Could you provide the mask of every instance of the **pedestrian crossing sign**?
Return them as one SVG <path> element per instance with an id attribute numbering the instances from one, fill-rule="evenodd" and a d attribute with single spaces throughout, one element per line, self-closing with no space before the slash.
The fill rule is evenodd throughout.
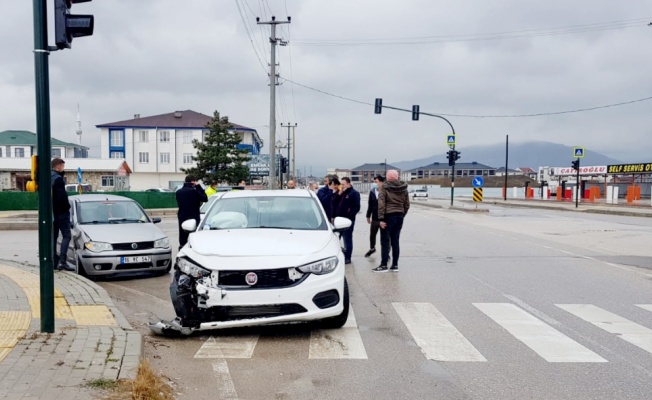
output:
<path id="1" fill-rule="evenodd" d="M 450 145 L 455 145 L 455 135 L 448 135 L 447 138 L 447 144 Z"/>
<path id="2" fill-rule="evenodd" d="M 573 150 L 575 159 L 576 158 L 583 158 L 585 153 L 584 148 L 582 147 L 574 147 Z"/>

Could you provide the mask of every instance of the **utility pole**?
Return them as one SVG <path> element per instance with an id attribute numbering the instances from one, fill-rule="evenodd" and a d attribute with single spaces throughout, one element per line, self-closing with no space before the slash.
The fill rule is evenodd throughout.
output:
<path id="1" fill-rule="evenodd" d="M 281 127 L 285 127 L 288 129 L 287 140 L 288 150 L 287 148 L 288 160 L 288 165 L 287 169 L 288 179 L 296 179 L 295 154 L 295 133 L 294 131 L 297 125 L 297 122 L 292 125 L 289 121 L 287 125 L 281 123 Z M 292 148 L 292 154 L 291 165 L 290 163 L 290 144 Z M 290 137 L 290 128 L 292 128 L 292 140 Z"/>
<path id="2" fill-rule="evenodd" d="M 271 25 L 270 45 L 271 43 L 269 84 L 270 86 L 270 133 L 269 144 L 270 148 L 269 175 L 269 189 L 276 189 L 275 174 L 276 163 L 274 151 L 274 145 L 276 142 L 276 117 L 275 92 L 277 76 L 276 71 L 276 46 L 278 39 L 276 36 L 276 25 L 281 24 L 288 24 L 292 21 L 290 16 L 287 17 L 287 21 L 276 21 L 275 16 L 271 16 L 271 21 L 261 22 L 259 17 L 255 17 L 258 25 Z"/>

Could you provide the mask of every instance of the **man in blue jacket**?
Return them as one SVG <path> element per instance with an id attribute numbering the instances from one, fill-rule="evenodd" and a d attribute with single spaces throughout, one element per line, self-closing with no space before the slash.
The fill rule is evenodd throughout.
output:
<path id="1" fill-rule="evenodd" d="M 324 186 L 318 190 L 317 195 L 324 210 L 328 219 L 330 220 L 333 218 L 332 211 L 332 202 L 334 191 L 340 184 L 338 177 L 335 175 L 327 175 L 324 180 Z"/>
<path id="2" fill-rule="evenodd" d="M 195 177 L 190 175 L 185 178 L 184 186 L 176 192 L 176 198 L 178 206 L 179 243 L 180 243 L 179 249 L 181 249 L 187 242 L 190 233 L 182 229 L 181 226 L 183 222 L 190 219 L 194 219 L 199 225 L 200 217 L 200 209 L 203 202 L 208 202 L 208 197 Z"/>
<path id="3" fill-rule="evenodd" d="M 51 162 L 52 173 L 51 174 L 51 180 L 53 211 L 53 264 L 54 268 L 59 270 L 74 271 L 75 269 L 67 263 L 67 255 L 69 246 L 71 239 L 71 230 L 70 205 L 65 187 L 64 175 L 65 161 L 60 158 L 54 158 Z M 62 239 L 59 255 L 57 253 L 57 239 L 60 232 Z"/>
<path id="4" fill-rule="evenodd" d="M 333 202 L 333 218 L 338 217 L 343 217 L 351 220 L 352 224 L 347 230 L 342 233 L 342 237 L 344 242 L 344 250 L 345 264 L 350 264 L 351 260 L 353 245 L 352 239 L 356 215 L 360 211 L 361 205 L 360 194 L 355 190 L 351 184 L 351 180 L 347 177 L 343 177 L 341 180 L 342 189 L 334 195 Z"/>

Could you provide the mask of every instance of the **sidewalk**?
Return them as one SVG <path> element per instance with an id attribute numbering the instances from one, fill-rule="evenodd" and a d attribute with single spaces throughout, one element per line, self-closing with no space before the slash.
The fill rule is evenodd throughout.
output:
<path id="1" fill-rule="evenodd" d="M 70 272 L 55 272 L 55 332 L 51 334 L 40 333 L 40 300 L 39 271 L 37 267 L 0 260 L 0 400 L 27 399 L 97 399 L 101 394 L 87 385 L 96 380 L 134 379 L 143 352 L 141 334 L 133 329 L 115 306 L 105 290 L 88 280 Z"/>

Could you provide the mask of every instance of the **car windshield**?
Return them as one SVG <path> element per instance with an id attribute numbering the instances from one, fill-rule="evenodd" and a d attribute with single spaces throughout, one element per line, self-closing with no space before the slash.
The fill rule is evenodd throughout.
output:
<path id="1" fill-rule="evenodd" d="M 132 201 L 95 201 L 91 202 L 80 202 L 78 205 L 78 220 L 80 224 L 98 224 L 121 223 L 143 223 L 150 222 L 148 217 L 137 203 Z"/>
<path id="2" fill-rule="evenodd" d="M 210 209 L 204 220 L 203 229 L 282 229 L 305 230 L 327 230 L 327 224 L 317 201 L 310 197 L 262 196 L 258 197 L 222 198 Z"/>
<path id="3" fill-rule="evenodd" d="M 209 197 L 207 202 L 203 203 L 203 204 L 200 209 L 200 214 L 205 214 L 208 210 L 209 209 L 211 204 L 217 199 L 217 196 L 212 196 L 210 197 Z"/>

